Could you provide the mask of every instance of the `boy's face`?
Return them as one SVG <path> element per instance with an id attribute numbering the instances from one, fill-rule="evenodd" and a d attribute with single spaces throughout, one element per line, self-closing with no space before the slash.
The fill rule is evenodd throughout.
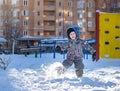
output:
<path id="1" fill-rule="evenodd" d="M 76 33 L 75 32 L 71 32 L 70 35 L 69 35 L 72 40 L 75 40 L 76 38 Z"/>

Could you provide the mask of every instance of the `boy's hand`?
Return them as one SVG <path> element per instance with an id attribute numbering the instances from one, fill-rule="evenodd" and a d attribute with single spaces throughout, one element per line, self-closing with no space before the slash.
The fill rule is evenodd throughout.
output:
<path id="1" fill-rule="evenodd" d="M 92 55 L 92 61 L 95 61 L 96 59 L 96 53 L 95 51 Z"/>

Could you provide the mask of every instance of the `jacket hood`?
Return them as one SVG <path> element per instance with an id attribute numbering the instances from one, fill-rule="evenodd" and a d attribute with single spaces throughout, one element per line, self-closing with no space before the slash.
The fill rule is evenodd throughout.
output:
<path id="1" fill-rule="evenodd" d="M 76 35 L 76 39 L 79 38 L 79 27 L 77 26 L 71 26 L 73 27 L 69 27 L 67 30 L 67 36 L 69 40 L 70 38 L 70 36 L 69 36 L 71 32 L 73 32 L 74 31 Z"/>

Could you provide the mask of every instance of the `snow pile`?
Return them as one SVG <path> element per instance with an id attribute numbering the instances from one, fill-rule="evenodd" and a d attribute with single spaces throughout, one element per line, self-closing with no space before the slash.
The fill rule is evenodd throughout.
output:
<path id="1" fill-rule="evenodd" d="M 54 79 L 56 79 L 58 77 L 57 70 L 56 68 L 61 66 L 63 65 L 59 62 L 56 62 L 52 64 L 51 65 L 46 67 L 42 67 L 45 73 L 46 77 L 47 80 Z"/>
<path id="2" fill-rule="evenodd" d="M 76 75 L 71 72 L 70 71 L 66 72 L 67 73 L 60 76 L 58 76 L 56 69 L 56 67 L 62 66 L 60 62 L 56 62 L 48 66 L 42 65 L 41 65 L 40 69 L 35 70 L 31 69 L 25 69 L 20 71 L 14 68 L 9 71 L 9 76 L 12 81 L 11 83 L 15 89 L 22 91 L 59 91 L 64 90 L 64 91 L 68 90 L 70 91 L 71 87 L 70 89 L 70 85 L 67 80 L 68 79 L 72 77 L 76 77 L 74 76 Z M 80 81 L 78 80 L 77 80 L 78 82 Z"/>
<path id="3" fill-rule="evenodd" d="M 84 70 L 84 74 L 82 79 L 78 79 L 75 74 L 74 70 L 74 65 L 68 70 L 67 71 L 65 74 L 58 76 L 56 72 L 56 67 L 61 66 L 61 62 L 63 60 L 63 56 L 59 54 L 58 53 L 56 59 L 51 58 L 53 57 L 52 54 L 45 54 L 41 56 L 44 58 L 35 58 L 34 55 L 30 55 L 27 57 L 26 57 L 22 55 L 11 55 L 11 62 L 6 71 L 1 70 L 0 73 L 0 91 L 120 91 L 120 63 L 119 59 L 118 61 L 113 60 L 111 61 L 104 61 L 92 62 L 90 58 L 88 60 L 84 60 L 85 69 Z M 60 61 L 56 61 L 56 60 L 60 60 Z"/>

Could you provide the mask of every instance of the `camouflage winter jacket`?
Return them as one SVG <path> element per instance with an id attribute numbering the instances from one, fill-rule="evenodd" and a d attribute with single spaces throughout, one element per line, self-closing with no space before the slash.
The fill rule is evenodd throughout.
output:
<path id="1" fill-rule="evenodd" d="M 74 60 L 78 60 L 83 58 L 83 49 L 87 50 L 88 51 L 92 54 L 95 52 L 94 48 L 89 45 L 89 44 L 82 40 L 78 38 L 75 40 L 71 40 L 70 38 L 67 44 L 65 44 L 61 45 L 61 49 L 63 50 L 67 50 L 67 59 Z"/>
<path id="2" fill-rule="evenodd" d="M 63 50 L 67 50 L 67 59 L 76 60 L 82 59 L 83 57 L 83 49 L 89 51 L 92 55 L 95 51 L 93 47 L 92 47 L 87 43 L 79 38 L 79 28 L 77 27 L 70 27 L 69 29 L 68 27 L 67 33 L 68 39 L 68 43 L 61 45 L 61 49 Z M 70 39 L 69 34 L 69 33 L 71 29 L 76 33 L 76 39 L 74 40 Z"/>

